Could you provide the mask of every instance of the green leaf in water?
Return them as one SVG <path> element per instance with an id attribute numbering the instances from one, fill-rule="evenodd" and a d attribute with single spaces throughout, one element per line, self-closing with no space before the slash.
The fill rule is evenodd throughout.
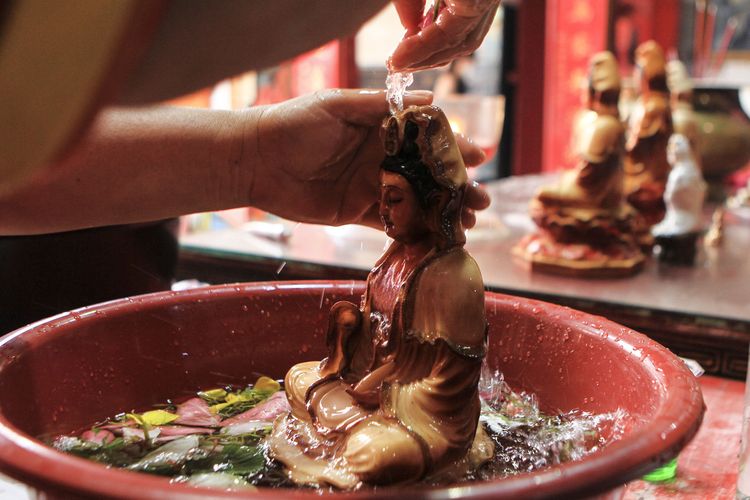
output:
<path id="1" fill-rule="evenodd" d="M 663 466 L 658 468 L 643 476 L 643 480 L 654 483 L 661 483 L 671 481 L 676 478 L 677 462 L 677 458 L 674 458 Z"/>
<path id="2" fill-rule="evenodd" d="M 208 472 L 219 472 L 245 476 L 259 471 L 265 466 L 265 458 L 262 449 L 257 446 L 230 443 L 220 447 L 213 453 L 203 460 L 195 461 L 188 466 L 193 474 Z"/>
<path id="3" fill-rule="evenodd" d="M 253 408 L 277 391 L 273 391 L 251 388 L 246 388 L 238 393 L 227 395 L 227 403 L 212 407 L 217 414 L 224 418 L 228 418 L 241 413 Z"/>

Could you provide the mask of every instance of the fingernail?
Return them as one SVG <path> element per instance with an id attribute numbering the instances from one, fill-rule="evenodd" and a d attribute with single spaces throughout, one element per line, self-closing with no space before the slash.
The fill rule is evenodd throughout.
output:
<path id="1" fill-rule="evenodd" d="M 432 91 L 424 90 L 407 90 L 404 95 L 406 96 L 421 97 L 430 97 L 433 95 Z"/>

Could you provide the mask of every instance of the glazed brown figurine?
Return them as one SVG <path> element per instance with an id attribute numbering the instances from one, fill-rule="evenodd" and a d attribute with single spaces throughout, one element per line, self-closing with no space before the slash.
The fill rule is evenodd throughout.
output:
<path id="1" fill-rule="evenodd" d="M 670 165 L 667 159 L 667 143 L 673 132 L 672 118 L 666 77 L 665 58 L 662 48 L 655 41 L 646 41 L 636 49 L 636 79 L 641 85 L 641 94 L 634 107 L 629 120 L 626 147 L 627 153 L 625 163 L 625 191 L 628 202 L 640 212 L 649 224 L 653 225 L 662 219 L 665 210 L 663 195 L 670 169 Z"/>
<path id="2" fill-rule="evenodd" d="M 530 214 L 540 230 L 524 238 L 514 249 L 514 254 L 530 265 L 533 270 L 587 277 L 601 277 L 629 275 L 639 270 L 645 258 L 640 247 L 649 245 L 650 239 L 644 221 L 623 199 L 623 179 L 624 129 L 619 119 L 618 104 L 620 85 L 617 62 L 611 52 L 599 52 L 590 60 L 588 106 L 591 114 L 586 126 L 582 127 L 576 142 L 579 146 L 577 167 L 563 174 L 561 181 L 557 185 L 542 188 L 530 205 Z"/>
<path id="3" fill-rule="evenodd" d="M 435 106 L 411 107 L 386 120 L 382 128 L 386 157 L 381 166 L 380 215 L 387 234 L 394 240 L 370 272 L 360 308 L 350 302 L 338 302 L 331 308 L 327 341 L 329 354 L 327 359 L 296 364 L 286 375 L 285 386 L 291 407 L 290 414 L 277 421 L 268 442 L 271 455 L 284 464 L 291 479 L 300 484 L 327 485 L 348 489 L 367 484 L 407 483 L 426 478 L 455 478 L 492 457 L 493 445 L 478 422 L 480 409 L 478 382 L 486 345 L 487 326 L 484 311 L 484 287 L 478 265 L 464 249 L 465 237 L 460 218 L 467 172 L 445 115 Z"/>

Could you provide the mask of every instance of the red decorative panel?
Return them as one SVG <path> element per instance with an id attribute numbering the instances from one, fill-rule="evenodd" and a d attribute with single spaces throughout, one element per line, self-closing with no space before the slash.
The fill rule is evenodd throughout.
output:
<path id="1" fill-rule="evenodd" d="M 586 84 L 586 77 L 589 58 L 596 52 L 606 49 L 609 0 L 547 0 L 546 7 L 545 73 L 542 170 L 549 171 L 570 167 L 574 164 L 574 159 L 570 146 L 573 120 L 577 112 L 582 106 L 582 97 Z"/>

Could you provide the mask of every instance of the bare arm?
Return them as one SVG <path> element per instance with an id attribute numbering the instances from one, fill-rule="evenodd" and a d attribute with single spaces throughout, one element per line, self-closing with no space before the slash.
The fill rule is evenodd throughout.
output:
<path id="1" fill-rule="evenodd" d="M 380 227 L 377 211 L 378 172 L 384 153 L 379 134 L 380 123 L 389 111 L 383 91 L 332 90 L 294 99 L 277 105 L 257 107 L 239 111 L 218 111 L 162 107 L 108 110 L 102 113 L 74 155 L 22 188 L 0 199 L 0 234 L 29 234 L 61 231 L 96 226 L 150 221 L 177 215 L 251 205 L 292 220 L 326 224 L 360 223 Z M 467 193 L 469 227 L 473 218 L 471 210 L 485 208 L 490 202 L 482 189 L 473 185 Z M 483 158 L 480 149 L 465 140 L 459 142 L 467 165 L 477 165 Z M 430 93 L 407 93 L 405 104 L 428 104 Z"/>
<path id="2" fill-rule="evenodd" d="M 245 139 L 245 135 L 253 136 L 258 119 L 264 108 L 255 108 L 239 112 L 154 107 L 129 109 L 108 109 L 101 114 L 73 156 L 23 187 L 0 200 L 0 234 L 28 234 L 61 231 L 101 225 L 141 222 L 200 211 L 235 207 L 247 204 L 249 188 L 256 165 L 257 156 L 253 150 L 254 141 Z"/>
<path id="3" fill-rule="evenodd" d="M 353 35 L 359 27 L 387 4 L 387 0 L 319 0 L 309 1 L 287 0 L 197 1 L 178 1 L 172 0 L 143 62 L 132 76 L 120 100 L 120 104 L 141 104 L 163 100 L 211 85 L 220 80 L 247 71 L 271 66 L 337 38 Z"/>

